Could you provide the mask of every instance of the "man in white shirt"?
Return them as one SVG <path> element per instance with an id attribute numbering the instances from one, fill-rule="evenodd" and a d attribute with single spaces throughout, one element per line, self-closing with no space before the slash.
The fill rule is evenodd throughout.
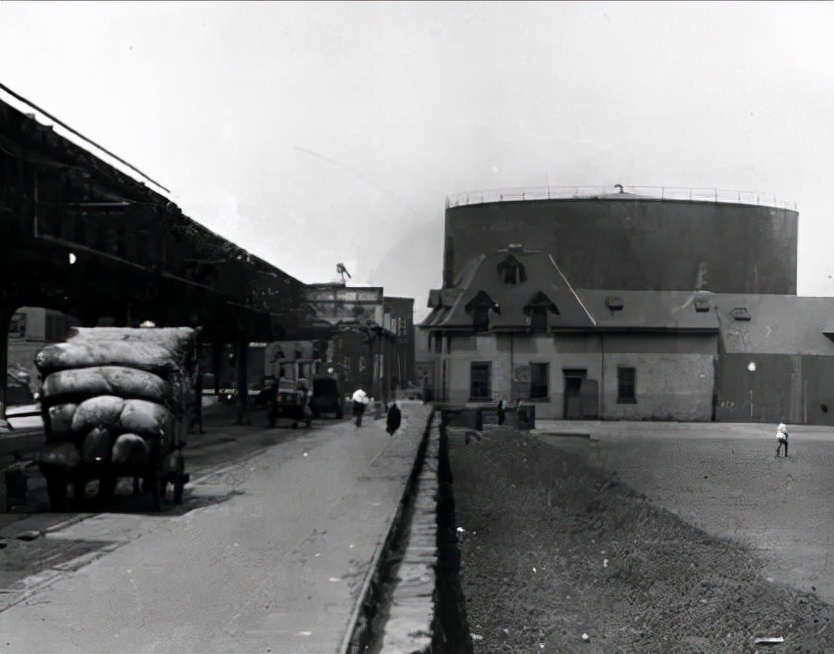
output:
<path id="1" fill-rule="evenodd" d="M 356 426 L 361 426 L 362 417 L 366 407 L 369 403 L 370 400 L 366 393 L 362 389 L 358 389 L 353 393 L 352 398 L 353 414 Z"/>

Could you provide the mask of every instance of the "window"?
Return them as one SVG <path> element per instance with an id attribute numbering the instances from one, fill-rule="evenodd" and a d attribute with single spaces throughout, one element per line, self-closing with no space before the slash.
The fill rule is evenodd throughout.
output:
<path id="1" fill-rule="evenodd" d="M 729 312 L 734 319 L 738 321 L 750 321 L 752 318 L 750 311 L 747 307 L 736 307 Z"/>
<path id="2" fill-rule="evenodd" d="M 488 331 L 489 327 L 489 309 L 486 307 L 478 307 L 473 310 L 473 328 L 476 333 L 480 333 Z"/>
<path id="3" fill-rule="evenodd" d="M 617 388 L 617 403 L 636 403 L 636 395 L 635 391 L 636 381 L 636 370 L 632 367 L 618 367 L 617 372 L 618 381 Z"/>
<path id="4" fill-rule="evenodd" d="M 470 401 L 487 401 L 491 399 L 490 378 L 490 364 L 487 362 L 472 362 L 470 372 Z"/>
<path id="5" fill-rule="evenodd" d="M 532 307 L 530 315 L 530 328 L 532 333 L 546 333 L 548 325 L 547 322 L 547 307 Z"/>
<path id="6" fill-rule="evenodd" d="M 433 353 L 438 354 L 443 354 L 442 343 L 443 335 L 439 332 L 434 335 L 434 342 Z"/>
<path id="7" fill-rule="evenodd" d="M 530 363 L 530 390 L 529 397 L 531 400 L 538 399 L 548 399 L 548 363 Z"/>
<path id="8" fill-rule="evenodd" d="M 546 333 L 548 330 L 548 312 L 553 313 L 555 315 L 560 315 L 558 308 L 543 292 L 536 292 L 530 299 L 524 307 L 524 311 L 528 318 L 527 322 L 531 333 Z"/>
<path id="9" fill-rule="evenodd" d="M 501 310 L 499 305 L 491 299 L 487 293 L 481 290 L 464 307 L 467 314 L 471 315 L 472 318 L 473 330 L 477 333 L 485 332 L 489 330 L 490 319 L 489 315 L 490 309 L 500 316 Z"/>
<path id="10" fill-rule="evenodd" d="M 522 263 L 512 255 L 508 255 L 498 266 L 497 269 L 501 277 L 504 284 L 513 285 L 519 285 L 527 280 L 525 269 Z"/>

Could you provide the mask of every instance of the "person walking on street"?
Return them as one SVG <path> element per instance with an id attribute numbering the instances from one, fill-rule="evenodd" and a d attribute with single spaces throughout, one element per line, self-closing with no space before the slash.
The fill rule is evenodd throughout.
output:
<path id="1" fill-rule="evenodd" d="M 388 411 L 386 419 L 386 430 L 391 437 L 398 430 L 401 424 L 401 412 L 395 401 L 393 402 Z"/>
<path id="2" fill-rule="evenodd" d="M 497 406 L 497 416 L 499 425 L 503 425 L 505 421 L 506 400 L 502 397 Z"/>
<path id="3" fill-rule="evenodd" d="M 352 404 L 354 420 L 356 427 L 361 426 L 362 418 L 366 407 L 369 403 L 371 401 L 363 389 L 357 389 L 352 396 Z"/>
<path id="4" fill-rule="evenodd" d="M 194 402 L 193 412 L 191 422 L 189 426 L 189 432 L 193 431 L 196 427 L 200 435 L 205 433 L 202 422 L 202 406 L 203 384 L 203 376 L 199 364 L 195 370 L 193 378 Z"/>
<path id="5" fill-rule="evenodd" d="M 265 394 L 266 398 L 266 404 L 267 426 L 271 428 L 276 426 L 277 414 L 278 409 L 277 405 L 278 399 L 278 392 L 279 380 L 273 377 L 266 381 L 266 390 Z"/>
<path id="6" fill-rule="evenodd" d="M 777 428 L 777 439 L 778 443 L 776 451 L 776 457 L 779 457 L 782 449 L 784 446 L 784 453 L 786 458 L 788 455 L 788 437 L 789 437 L 787 428 L 784 423 L 780 423 Z"/>
<path id="7" fill-rule="evenodd" d="M 306 428 L 311 428 L 313 415 L 311 406 L 313 393 L 312 389 L 307 389 L 302 386 L 300 389 L 303 393 L 303 415 Z"/>

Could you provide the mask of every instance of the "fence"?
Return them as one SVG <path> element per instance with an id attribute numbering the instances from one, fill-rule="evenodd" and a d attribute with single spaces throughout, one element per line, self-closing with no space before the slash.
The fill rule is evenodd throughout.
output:
<path id="1" fill-rule="evenodd" d="M 739 191 L 709 188 L 655 187 L 614 185 L 616 186 L 576 186 L 540 187 L 513 189 L 504 189 L 468 192 L 446 197 L 446 209 L 462 206 L 491 203 L 545 200 L 609 198 L 613 196 L 620 196 L 624 199 L 672 200 L 757 205 L 797 211 L 796 203 L 781 200 L 774 195 L 750 191 Z"/>

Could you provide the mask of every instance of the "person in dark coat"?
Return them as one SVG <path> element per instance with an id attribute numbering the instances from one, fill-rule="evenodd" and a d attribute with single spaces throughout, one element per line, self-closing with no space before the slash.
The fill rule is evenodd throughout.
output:
<path id="1" fill-rule="evenodd" d="M 401 424 L 401 412 L 395 401 L 391 405 L 388 411 L 386 419 L 386 430 L 392 437 L 399 428 Z"/>
<path id="2" fill-rule="evenodd" d="M 505 421 L 506 413 L 506 401 L 503 397 L 497 404 L 497 417 L 499 425 L 503 425 Z"/>
<path id="3" fill-rule="evenodd" d="M 202 407 L 203 385 L 203 377 L 201 369 L 198 365 L 195 370 L 192 383 L 195 397 L 192 418 L 189 427 L 189 433 L 198 428 L 198 434 L 205 434 L 202 421 Z"/>
<path id="4" fill-rule="evenodd" d="M 277 413 L 278 391 L 279 383 L 278 379 L 272 378 L 267 380 L 265 389 L 267 424 L 268 427 L 275 427 L 278 415 Z"/>

